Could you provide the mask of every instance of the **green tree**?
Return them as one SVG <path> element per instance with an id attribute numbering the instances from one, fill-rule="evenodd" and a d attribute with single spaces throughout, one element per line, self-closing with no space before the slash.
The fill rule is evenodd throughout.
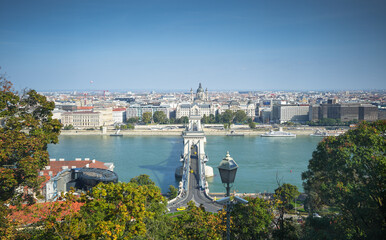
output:
<path id="1" fill-rule="evenodd" d="M 247 116 L 245 112 L 246 111 L 240 110 L 238 110 L 234 115 L 234 117 L 233 122 L 238 123 L 243 123 L 247 120 Z"/>
<path id="2" fill-rule="evenodd" d="M 386 121 L 380 121 L 373 123 L 362 122 L 356 129 L 350 130 L 341 136 L 324 138 L 318 145 L 316 151 L 314 151 L 308 166 L 308 170 L 302 174 L 302 179 L 306 181 L 304 185 L 305 190 L 310 198 L 308 202 L 320 202 L 320 204 L 312 204 L 318 207 L 322 205 L 337 208 L 341 228 L 340 230 L 342 238 L 351 239 L 380 239 L 386 235 L 385 230 L 386 225 L 385 220 L 384 202 L 385 198 L 386 164 L 385 152 L 386 148 L 385 133 Z M 311 212 L 318 209 L 309 208 Z"/>
<path id="3" fill-rule="evenodd" d="M 225 123 L 231 123 L 233 121 L 234 117 L 234 113 L 230 110 L 229 109 L 227 110 L 223 113 L 222 112 L 222 116 L 221 118 L 224 124 Z"/>
<path id="4" fill-rule="evenodd" d="M 140 119 L 138 118 L 140 117 L 132 117 L 126 120 L 128 121 L 125 122 L 133 124 L 138 123 Z"/>
<path id="5" fill-rule="evenodd" d="M 275 236 L 279 239 L 286 239 L 286 235 L 292 234 L 288 231 L 293 228 L 291 227 L 291 222 L 287 221 L 288 220 L 284 218 L 286 212 L 287 214 L 289 210 L 293 208 L 291 202 L 295 200 L 300 194 L 297 187 L 293 185 L 289 184 L 282 184 L 277 180 L 279 186 L 275 191 L 274 197 L 275 203 L 275 205 L 277 208 L 279 215 L 276 222 L 275 222 L 277 229 L 276 231 L 275 229 Z"/>
<path id="6" fill-rule="evenodd" d="M 67 130 L 73 130 L 74 128 L 74 126 L 70 124 L 63 127 L 65 128 L 62 129 Z"/>
<path id="7" fill-rule="evenodd" d="M 267 239 L 271 230 L 271 226 L 273 218 L 273 214 L 268 203 L 264 200 L 260 198 L 245 198 L 248 200 L 248 204 L 244 205 L 240 204 L 236 204 L 231 214 L 232 220 L 234 224 L 231 227 L 231 239 Z"/>
<path id="8" fill-rule="evenodd" d="M 189 122 L 189 118 L 185 116 L 184 116 L 180 118 L 179 118 L 177 122 L 181 124 L 187 124 Z"/>
<path id="9" fill-rule="evenodd" d="M 155 123 L 166 123 L 167 121 L 167 117 L 165 113 L 161 111 L 157 111 L 155 112 L 154 113 L 153 118 Z"/>
<path id="10" fill-rule="evenodd" d="M 21 96 L 12 91 L 12 84 L 5 79 L 4 75 L 0 75 L 0 118 L 3 124 L 0 130 L 0 201 L 3 203 L 12 199 L 17 201 L 26 200 L 33 202 L 33 194 L 39 187 L 43 179 L 39 178 L 38 172 L 48 164 L 49 156 L 47 149 L 47 145 L 51 143 L 57 143 L 61 127 L 60 121 L 52 118 L 52 112 L 55 103 L 47 101 L 45 97 L 39 94 L 34 90 L 27 91 Z M 26 187 L 34 192 L 19 192 L 15 190 L 19 187 Z"/>
<path id="11" fill-rule="evenodd" d="M 142 118 L 142 122 L 146 124 L 147 124 L 151 123 L 152 119 L 152 113 L 150 112 L 145 112 L 144 114 L 143 112 Z"/>
<path id="12" fill-rule="evenodd" d="M 133 130 L 135 128 L 133 124 L 129 123 L 127 125 L 127 129 Z"/>
<path id="13" fill-rule="evenodd" d="M 206 211 L 202 208 L 195 206 L 193 202 L 188 202 L 188 210 L 184 212 L 176 217 L 172 219 L 173 228 L 170 234 L 170 239 L 221 239 L 221 237 L 225 231 L 225 226 L 223 223 L 225 212 L 226 211 L 222 211 L 218 214 L 214 214 Z"/>
<path id="14" fill-rule="evenodd" d="M 168 197 L 169 199 L 173 199 L 177 197 L 178 193 L 178 189 L 172 185 L 169 186 Z"/>
<path id="15" fill-rule="evenodd" d="M 206 124 L 210 123 L 209 122 L 209 117 L 208 117 L 204 114 L 201 120 L 201 123 Z"/>
<path id="16" fill-rule="evenodd" d="M 289 184 L 282 184 L 281 186 L 276 189 L 275 190 L 275 198 L 279 200 L 281 203 L 281 204 L 285 209 L 287 211 L 293 208 L 291 202 L 295 200 L 300 194 L 297 187 L 293 185 Z"/>
<path id="17" fill-rule="evenodd" d="M 133 183 L 134 183 L 140 186 L 151 185 L 155 186 L 155 183 L 151 180 L 149 176 L 145 174 L 142 174 L 138 176 L 131 179 L 130 182 Z"/>
<path id="18" fill-rule="evenodd" d="M 256 123 L 255 122 L 251 122 L 250 121 L 249 126 L 251 129 L 255 129 L 256 127 Z"/>
<path id="19" fill-rule="evenodd" d="M 86 224 L 86 229 L 87 233 L 85 238 L 98 238 L 111 239 L 115 237 L 122 239 L 131 239 L 137 236 L 145 236 L 147 231 L 146 226 L 146 219 L 152 219 L 157 214 L 165 213 L 166 207 L 166 201 L 162 196 L 159 189 L 152 185 L 145 185 L 141 186 L 134 183 L 122 183 L 112 184 L 114 183 L 104 184 L 101 183 L 92 189 L 92 191 L 85 195 L 81 199 L 84 204 L 81 208 L 80 215 Z M 159 210 L 164 211 L 159 213 Z"/>

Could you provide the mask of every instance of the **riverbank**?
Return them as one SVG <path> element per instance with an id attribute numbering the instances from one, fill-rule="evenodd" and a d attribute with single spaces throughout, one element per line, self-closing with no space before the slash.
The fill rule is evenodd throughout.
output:
<path id="1" fill-rule="evenodd" d="M 142 129 L 126 130 L 121 130 L 119 133 L 125 136 L 180 136 L 184 130 L 183 128 L 171 129 L 150 129 L 140 128 Z M 268 129 L 246 129 L 241 127 L 229 130 L 221 130 L 210 128 L 204 128 L 205 135 L 218 136 L 225 136 L 232 131 L 238 134 L 244 134 L 244 136 L 258 136 L 268 131 Z M 62 130 L 60 135 L 100 135 L 109 136 L 115 133 L 116 131 L 111 129 L 106 131 L 107 132 L 103 134 L 101 130 Z M 313 133 L 321 127 L 306 127 L 308 128 L 296 129 L 284 129 L 284 131 L 290 132 L 299 135 L 309 135 Z"/>

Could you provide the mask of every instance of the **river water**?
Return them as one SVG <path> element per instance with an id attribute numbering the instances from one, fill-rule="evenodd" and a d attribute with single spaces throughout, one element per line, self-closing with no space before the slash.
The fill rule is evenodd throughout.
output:
<path id="1" fill-rule="evenodd" d="M 297 186 L 301 191 L 303 190 L 301 177 L 301 173 L 307 169 L 308 162 L 321 138 L 306 136 L 298 136 L 294 138 L 265 138 L 257 136 L 243 137 L 207 136 L 206 153 L 209 159 L 207 165 L 214 167 L 215 177 L 208 179 L 210 192 L 225 192 L 217 168 L 216 168 L 228 150 L 239 166 L 234 185 L 231 191 L 242 192 L 273 192 L 277 185 L 277 178 L 283 183 L 290 183 Z M 163 193 L 167 191 L 169 185 L 179 186 L 174 176 L 176 167 L 180 166 L 179 157 L 183 149 L 183 142 L 182 137 L 176 136 L 125 136 L 121 137 L 99 136 L 60 136 L 60 142 L 56 145 L 49 145 L 50 158 L 65 158 L 65 160 L 75 160 L 75 158 L 89 158 L 104 162 L 113 162 L 120 181 L 127 182 L 133 177 L 146 173 L 161 189 Z"/>

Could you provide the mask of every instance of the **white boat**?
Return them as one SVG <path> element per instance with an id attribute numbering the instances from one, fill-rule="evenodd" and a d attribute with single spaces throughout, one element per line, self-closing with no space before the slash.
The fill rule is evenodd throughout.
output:
<path id="1" fill-rule="evenodd" d="M 270 130 L 270 132 L 267 132 L 261 135 L 261 137 L 296 137 L 296 134 L 291 133 L 287 132 L 284 132 L 281 127 L 280 127 L 279 131 L 276 131 Z"/>
<path id="2" fill-rule="evenodd" d="M 310 136 L 321 137 L 336 136 L 338 136 L 342 133 L 338 133 L 332 132 L 334 133 L 324 131 L 320 131 L 319 129 L 317 130 L 312 134 L 310 134 Z"/>

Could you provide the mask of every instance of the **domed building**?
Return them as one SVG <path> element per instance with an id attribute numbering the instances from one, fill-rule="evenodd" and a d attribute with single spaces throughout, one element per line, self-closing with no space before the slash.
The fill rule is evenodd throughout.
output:
<path id="1" fill-rule="evenodd" d="M 204 102 L 208 101 L 208 95 L 207 88 L 204 92 L 204 88 L 203 90 L 201 83 L 199 83 L 199 86 L 196 92 L 196 96 L 193 100 L 193 92 L 191 88 L 191 94 L 192 102 L 195 101 L 200 101 Z"/>

